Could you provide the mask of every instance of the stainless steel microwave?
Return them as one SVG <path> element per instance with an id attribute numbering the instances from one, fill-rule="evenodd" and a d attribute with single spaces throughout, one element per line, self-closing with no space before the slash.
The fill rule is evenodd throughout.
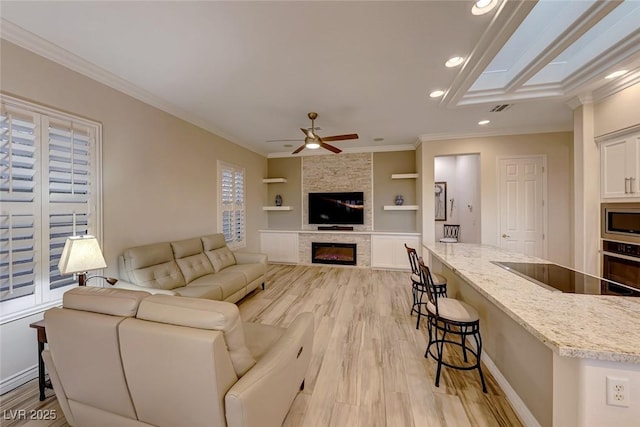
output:
<path id="1" fill-rule="evenodd" d="M 607 203 L 602 205 L 601 215 L 602 229 L 602 238 L 607 239 L 640 244 L 640 203 Z"/>

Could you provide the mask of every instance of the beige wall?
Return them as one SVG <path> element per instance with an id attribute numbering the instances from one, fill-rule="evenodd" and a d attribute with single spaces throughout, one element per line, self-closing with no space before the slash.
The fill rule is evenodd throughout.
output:
<path id="1" fill-rule="evenodd" d="M 422 168 L 420 172 L 422 184 L 422 230 L 424 242 L 434 241 L 434 199 L 431 193 L 434 184 L 434 158 L 438 156 L 476 153 L 480 153 L 481 223 L 481 242 L 485 244 L 498 245 L 498 240 L 498 193 L 497 166 L 498 158 L 504 156 L 547 155 L 548 197 L 547 203 L 548 211 L 548 250 L 547 259 L 565 265 L 570 265 L 572 261 L 571 240 L 571 228 L 572 181 L 573 167 L 572 152 L 573 138 L 571 132 L 552 133 L 472 138 L 427 142 L 421 144 L 422 150 Z"/>
<path id="2" fill-rule="evenodd" d="M 632 126 L 640 124 L 640 83 L 638 83 L 599 102 L 594 105 L 594 134 L 596 137 Z"/>
<path id="3" fill-rule="evenodd" d="M 103 249 L 108 266 L 107 274 L 117 275 L 117 257 L 126 247 L 172 239 L 181 239 L 218 231 L 217 214 L 217 161 L 221 160 L 244 167 L 246 171 L 247 225 L 247 249 L 259 249 L 258 230 L 265 227 L 266 217 L 261 208 L 265 201 L 266 194 L 261 179 L 266 176 L 267 164 L 266 158 L 104 85 L 3 40 L 1 48 L 2 70 L 2 92 L 95 120 L 103 124 Z"/>

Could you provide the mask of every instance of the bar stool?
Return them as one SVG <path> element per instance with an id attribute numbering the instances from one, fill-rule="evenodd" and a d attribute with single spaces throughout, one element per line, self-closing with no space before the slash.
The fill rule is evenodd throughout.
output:
<path id="1" fill-rule="evenodd" d="M 440 242 L 447 243 L 457 243 L 459 238 L 460 225 L 456 224 L 443 224 L 443 238 L 439 239 Z"/>
<path id="2" fill-rule="evenodd" d="M 483 392 L 487 392 L 486 386 L 481 367 L 482 342 L 479 325 L 479 315 L 476 309 L 464 302 L 451 298 L 437 298 L 435 292 L 435 286 L 429 268 L 420 262 L 421 279 L 428 295 L 427 312 L 429 339 L 425 353 L 425 359 L 430 355 L 437 361 L 435 384 L 438 388 L 442 365 L 452 368 L 462 370 L 470 370 L 477 369 L 479 373 Z M 462 347 L 464 364 L 456 365 L 444 361 L 444 343 Z M 475 344 L 475 349 L 468 347 L 466 343 L 467 337 L 473 337 Z M 459 335 L 461 340 L 455 341 L 447 338 L 447 334 Z M 475 360 L 470 364 L 468 360 L 467 353 L 471 354 Z M 442 332 L 442 337 L 438 338 L 438 332 Z M 432 348 L 435 344 L 435 354 Z"/>
<path id="3" fill-rule="evenodd" d="M 405 248 L 406 248 L 412 272 L 411 275 L 412 288 L 413 304 L 409 315 L 413 315 L 414 312 L 418 314 L 416 329 L 419 329 L 420 320 L 423 315 L 421 308 L 426 303 L 422 301 L 426 290 L 421 280 L 420 275 L 419 259 L 416 250 L 410 247 L 409 248 L 405 242 Z M 433 276 L 435 291 L 437 297 L 447 297 L 447 281 L 444 276 L 434 273 Z"/>

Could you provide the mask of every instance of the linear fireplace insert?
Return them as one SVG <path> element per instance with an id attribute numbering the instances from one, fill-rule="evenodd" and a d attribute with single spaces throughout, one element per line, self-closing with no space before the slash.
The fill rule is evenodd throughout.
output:
<path id="1" fill-rule="evenodd" d="M 312 242 L 311 253 L 313 263 L 349 265 L 357 265 L 357 255 L 356 244 L 344 243 L 334 243 Z"/>

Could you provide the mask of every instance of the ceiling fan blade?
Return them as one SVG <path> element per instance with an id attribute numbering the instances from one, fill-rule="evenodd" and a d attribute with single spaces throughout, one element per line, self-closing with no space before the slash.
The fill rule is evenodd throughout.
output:
<path id="1" fill-rule="evenodd" d="M 296 154 L 303 150 L 305 147 L 304 143 L 303 145 L 298 148 L 293 152 L 292 153 L 292 154 Z"/>
<path id="2" fill-rule="evenodd" d="M 339 141 L 344 140 L 359 139 L 358 134 L 346 134 L 344 135 L 338 135 L 334 136 L 322 137 L 323 142 L 324 141 Z"/>
<path id="3" fill-rule="evenodd" d="M 333 152 L 336 153 L 336 154 L 341 152 L 342 150 L 338 148 L 324 142 L 323 139 L 320 139 L 319 143 L 321 147 Z"/>

